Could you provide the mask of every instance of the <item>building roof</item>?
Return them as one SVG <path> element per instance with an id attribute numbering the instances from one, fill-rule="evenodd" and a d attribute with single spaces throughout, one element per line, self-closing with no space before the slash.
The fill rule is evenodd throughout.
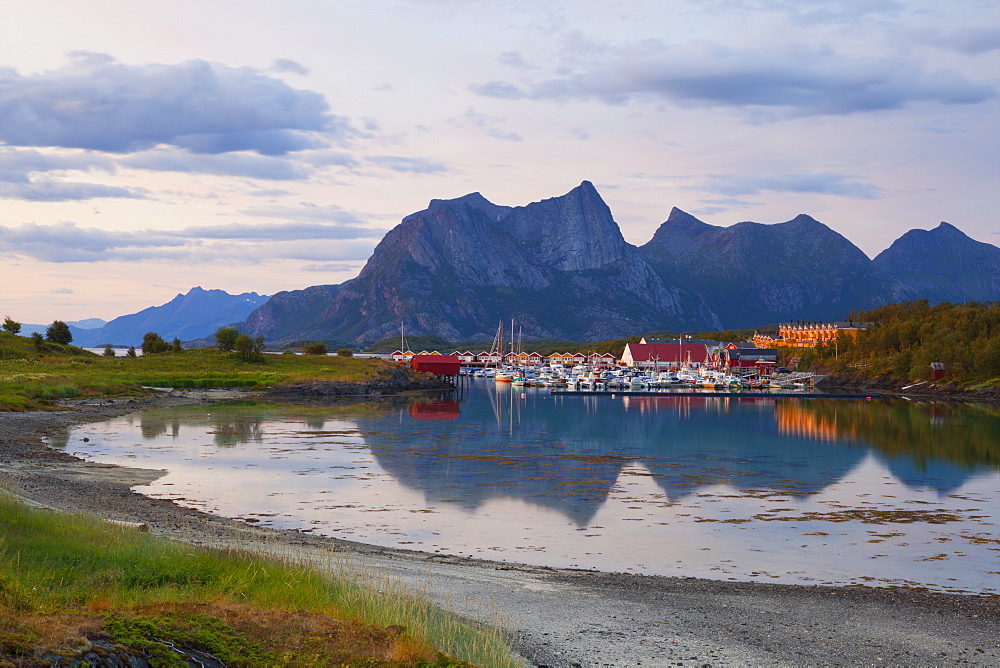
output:
<path id="1" fill-rule="evenodd" d="M 642 344 L 628 343 L 623 354 L 623 360 L 627 357 L 634 361 L 684 362 L 690 357 L 692 362 L 703 362 L 707 354 L 707 344 L 679 344 Z"/>
<path id="2" fill-rule="evenodd" d="M 779 327 L 834 327 L 838 329 L 863 329 L 873 326 L 875 322 L 849 321 L 832 322 L 810 321 L 792 321 L 790 322 L 780 323 Z"/>
<path id="3" fill-rule="evenodd" d="M 680 344 L 685 345 L 689 344 L 694 345 L 719 345 L 720 341 L 705 339 L 697 339 L 685 337 L 681 339 L 676 338 L 644 338 L 639 342 L 642 344 L 671 344 L 676 346 Z"/>

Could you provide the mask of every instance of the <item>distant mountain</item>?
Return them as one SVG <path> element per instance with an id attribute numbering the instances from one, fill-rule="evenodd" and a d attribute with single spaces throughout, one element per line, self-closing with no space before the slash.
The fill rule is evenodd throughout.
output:
<path id="1" fill-rule="evenodd" d="M 239 327 L 241 331 L 246 332 L 254 336 L 265 335 L 271 340 L 279 339 L 288 340 L 307 338 L 330 338 L 322 332 L 323 313 L 340 291 L 340 285 L 322 285 L 307 288 L 303 290 L 277 292 L 263 305 L 251 313 Z M 316 335 L 305 336 L 306 331 Z"/>
<path id="2" fill-rule="evenodd" d="M 136 313 L 115 318 L 99 329 L 82 330 L 77 328 L 71 329 L 74 336 L 73 344 L 82 347 L 94 347 L 110 343 L 116 345 L 141 345 L 143 337 L 148 332 L 155 332 L 169 342 L 175 337 L 184 341 L 206 337 L 214 333 L 219 327 L 242 321 L 253 311 L 267 302 L 268 297 L 252 292 L 234 295 L 221 290 L 205 290 L 200 287 L 194 287 L 186 294 L 179 294 L 169 302 L 160 306 L 150 307 Z"/>
<path id="3" fill-rule="evenodd" d="M 648 243 L 638 248 L 625 242 L 609 209 L 592 184 L 586 181 L 565 195 L 518 207 L 494 205 L 477 192 L 453 200 L 432 200 L 427 209 L 407 216 L 383 238 L 359 276 L 340 284 L 279 293 L 239 326 L 244 331 L 276 342 L 303 339 L 331 339 L 368 343 L 398 334 L 401 323 L 408 334 L 434 334 L 450 340 L 491 339 L 500 320 L 516 319 L 525 337 L 598 340 L 657 330 L 713 330 L 748 327 L 793 319 L 840 320 L 851 311 L 898 301 L 947 294 L 952 300 L 998 298 L 995 247 L 975 242 L 948 225 L 944 240 L 924 245 L 937 251 L 929 254 L 908 240 L 876 263 L 837 232 L 806 215 L 772 226 L 747 221 L 726 228 L 709 225 L 675 208 Z M 936 269 L 909 273 L 901 269 L 931 262 Z M 964 262 L 983 276 L 965 276 Z"/>
<path id="4" fill-rule="evenodd" d="M 974 240 L 949 223 L 941 222 L 937 228 L 930 230 L 909 230 L 873 260 L 874 264 L 887 274 L 893 276 L 910 287 L 922 298 L 927 298 L 931 303 L 1000 300 L 1000 248 Z"/>
<path id="5" fill-rule="evenodd" d="M 75 327 L 82 330 L 97 329 L 103 327 L 108 322 L 100 318 L 89 318 L 84 320 L 72 321 L 66 321 L 66 324 L 71 327 Z"/>
<path id="6" fill-rule="evenodd" d="M 357 278 L 341 284 L 335 294 L 281 294 L 243 324 L 253 334 L 272 338 L 333 338 L 373 342 L 399 331 L 401 321 L 410 334 L 433 333 L 448 339 L 492 338 L 500 319 L 515 319 L 530 336 L 582 339 L 612 338 L 623 332 L 647 331 L 670 321 L 682 327 L 713 327 L 720 324 L 703 300 L 676 287 L 664 284 L 633 246 L 625 242 L 609 210 L 591 183 L 585 182 L 565 195 L 520 207 L 495 206 L 477 192 L 454 200 L 433 200 L 427 209 L 408 216 L 384 237 Z M 312 297 L 332 298 L 321 311 L 277 312 L 293 303 L 311 304 Z M 294 333 L 282 323 L 290 321 L 308 323 Z"/>
<path id="7" fill-rule="evenodd" d="M 84 330 L 100 328 L 107 322 L 99 318 L 90 318 L 85 320 L 73 321 L 65 321 L 74 337 L 74 342 L 78 335 Z M 24 336 L 30 336 L 36 332 L 45 335 L 46 331 L 51 323 L 45 325 L 31 324 L 22 324 L 19 335 Z"/>
<path id="8" fill-rule="evenodd" d="M 726 327 L 739 328 L 789 319 L 834 320 L 842 318 L 853 308 L 871 308 L 888 302 L 913 298 L 916 293 L 882 271 L 859 249 L 838 233 L 807 215 L 800 215 L 787 222 L 769 225 L 745 221 L 725 228 L 709 225 L 675 207 L 649 242 L 640 248 L 642 255 L 666 281 L 683 286 L 710 304 Z"/>

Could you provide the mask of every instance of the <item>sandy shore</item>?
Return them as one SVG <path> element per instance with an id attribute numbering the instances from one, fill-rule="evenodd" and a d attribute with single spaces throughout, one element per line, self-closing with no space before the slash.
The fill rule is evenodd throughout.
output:
<path id="1" fill-rule="evenodd" d="M 107 519 L 147 524 L 152 532 L 173 539 L 213 545 L 258 541 L 272 549 L 327 556 L 332 549 L 346 562 L 397 579 L 464 617 L 486 619 L 498 616 L 527 665 L 563 666 L 926 665 L 1000 665 L 1000 598 L 934 594 L 873 588 L 788 586 L 618 574 L 544 568 L 382 548 L 288 531 L 275 531 L 201 513 L 134 493 L 130 487 L 158 477 L 159 472 L 91 464 L 44 446 L 42 437 L 73 425 L 156 407 L 233 398 L 230 391 L 205 391 L 153 396 L 143 400 L 73 402 L 62 412 L 0 413 L 0 479 L 30 502 L 56 509 L 96 513 Z"/>

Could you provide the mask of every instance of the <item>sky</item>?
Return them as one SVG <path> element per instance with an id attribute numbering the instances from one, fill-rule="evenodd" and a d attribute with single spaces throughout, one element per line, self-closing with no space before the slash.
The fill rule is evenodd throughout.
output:
<path id="1" fill-rule="evenodd" d="M 779 224 L 805 212 L 829 226 L 873 257 L 910 229 L 932 229 L 945 220 L 979 241 L 1000 245 L 1000 5 L 994 0 L 909 1 L 903 0 L 563 0 L 287 0 L 277 1 L 0 0 L 0 315 L 25 323 L 117 317 L 168 301 L 193 287 L 265 294 L 354 278 L 384 233 L 431 201 L 479 192 L 497 205 L 518 206 L 564 194 L 587 179 L 596 185 L 630 244 L 643 245 L 675 206 L 717 227 L 748 221 Z"/>

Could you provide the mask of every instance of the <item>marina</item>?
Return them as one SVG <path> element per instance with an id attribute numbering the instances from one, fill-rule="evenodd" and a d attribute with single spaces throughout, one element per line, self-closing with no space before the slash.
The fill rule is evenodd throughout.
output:
<path id="1" fill-rule="evenodd" d="M 550 394 L 565 396 L 657 396 L 698 397 L 718 397 L 737 399 L 785 398 L 808 399 L 859 399 L 870 400 L 881 397 L 877 394 L 831 393 L 759 391 L 755 392 L 694 390 L 690 391 L 678 390 L 651 390 L 642 391 L 620 390 L 561 390 L 553 389 Z"/>

